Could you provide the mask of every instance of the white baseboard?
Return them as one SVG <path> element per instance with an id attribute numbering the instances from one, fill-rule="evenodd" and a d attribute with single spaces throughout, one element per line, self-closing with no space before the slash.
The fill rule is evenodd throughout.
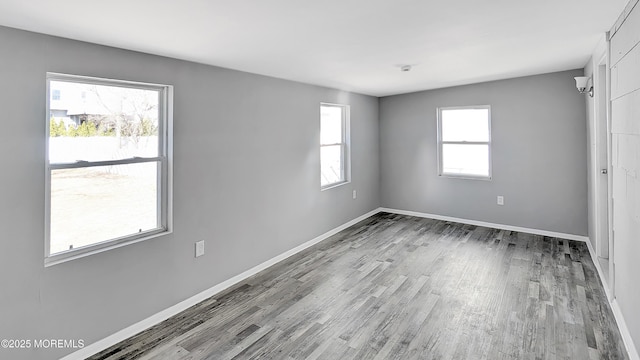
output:
<path id="1" fill-rule="evenodd" d="M 605 273 L 603 271 L 595 251 L 592 246 L 591 241 L 587 241 L 587 245 L 590 255 L 595 266 L 599 276 L 607 298 L 611 304 L 613 297 L 610 290 L 608 285 L 608 279 L 605 280 Z M 605 284 L 604 281 L 607 281 Z"/>
<path id="2" fill-rule="evenodd" d="M 588 238 L 583 236 L 499 224 L 417 212 L 386 208 L 378 208 L 350 221 L 298 246 L 208 289 L 162 311 L 64 357 L 60 360 L 81 360 L 100 352 L 149 328 L 163 321 L 256 274 L 320 242 L 357 223 L 380 212 L 385 212 L 461 223 L 513 231 L 524 232 L 533 234 L 586 242 L 599 274 L 602 279 L 603 275 Z M 640 360 L 638 354 L 619 307 L 615 300 L 610 303 L 631 360 Z M 608 289 L 604 288 L 608 296 Z"/>
<path id="3" fill-rule="evenodd" d="M 563 233 L 554 232 L 550 231 L 528 228 L 486 222 L 459 218 L 411 211 L 402 210 L 387 208 L 380 208 L 380 212 L 386 212 L 404 215 L 448 221 L 466 224 L 513 231 L 528 233 L 532 234 L 559 238 L 584 242 L 589 242 L 588 238 L 585 236 Z"/>
<path id="4" fill-rule="evenodd" d="M 380 212 L 380 209 L 375 209 L 327 232 L 294 248 L 264 262 L 248 270 L 210 288 L 183 301 L 130 326 L 94 343 L 87 346 L 60 359 L 61 360 L 82 360 L 90 356 L 100 352 L 149 328 L 181 312 L 250 277 L 318 243 L 355 224 L 363 220 Z"/>
<path id="5" fill-rule="evenodd" d="M 609 288 L 608 289 L 608 284 L 602 283 L 604 289 L 615 319 L 626 349 L 629 356 L 630 360 L 640 360 L 639 354 L 636 348 L 617 301 L 613 298 Z M 591 257 L 601 279 L 604 279 L 604 273 L 601 267 L 594 249 L 593 248 L 589 240 L 587 244 Z"/>
<path id="6" fill-rule="evenodd" d="M 614 299 L 610 304 L 619 329 L 625 346 L 627 350 L 630 360 L 640 360 L 640 357 L 637 349 L 634 343 L 619 306 L 617 301 Z"/>
<path id="7" fill-rule="evenodd" d="M 578 235 L 554 232 L 542 230 L 505 225 L 465 219 L 425 213 L 387 208 L 379 208 L 379 212 L 384 212 L 448 221 L 513 231 L 529 233 L 533 234 L 586 242 L 591 257 L 601 279 L 603 279 L 604 275 L 595 252 L 588 237 Z M 602 284 L 609 302 L 623 340 L 624 344 L 629 356 L 630 360 L 640 360 L 640 356 L 636 348 L 617 301 L 611 297 L 611 293 L 605 284 Z"/>

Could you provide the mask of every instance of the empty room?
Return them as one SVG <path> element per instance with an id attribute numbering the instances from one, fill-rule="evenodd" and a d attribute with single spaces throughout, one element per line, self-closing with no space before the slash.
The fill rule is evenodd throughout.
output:
<path id="1" fill-rule="evenodd" d="M 640 359 L 640 287 L 636 277 L 640 269 L 640 159 L 640 9 L 639 0 L 475 1 L 292 1 L 157 1 L 0 1 L 0 102 L 2 109 L 0 200 L 0 360 L 86 359 L 581 359 Z"/>

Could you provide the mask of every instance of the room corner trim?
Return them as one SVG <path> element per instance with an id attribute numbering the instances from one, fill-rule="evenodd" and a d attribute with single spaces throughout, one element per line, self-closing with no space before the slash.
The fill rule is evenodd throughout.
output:
<path id="1" fill-rule="evenodd" d="M 380 212 L 386 212 L 404 215 L 420 217 L 455 222 L 472 225 L 481 226 L 505 230 L 512 231 L 523 232 L 532 234 L 559 238 L 584 242 L 589 242 L 588 237 L 579 235 L 569 234 L 536 229 L 500 224 L 486 222 L 453 217 L 419 212 L 387 208 L 380 208 Z"/>
<path id="2" fill-rule="evenodd" d="M 62 358 L 59 360 L 81 360 L 98 353 L 155 325 L 179 313 L 252 276 L 320 242 L 355 224 L 380 212 L 380 207 L 343 224 L 327 232 L 294 248 L 272 258 L 246 271 L 216 285 L 183 301 L 102 339 L 95 342 Z"/>

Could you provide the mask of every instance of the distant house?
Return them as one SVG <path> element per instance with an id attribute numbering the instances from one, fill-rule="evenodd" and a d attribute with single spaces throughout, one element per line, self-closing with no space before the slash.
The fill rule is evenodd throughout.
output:
<path id="1" fill-rule="evenodd" d="M 106 107 L 98 96 L 96 91 L 90 91 L 89 86 L 73 83 L 58 81 L 52 81 L 50 93 L 50 112 L 49 116 L 56 121 L 62 121 L 66 127 L 73 126 L 78 126 L 87 121 L 90 116 L 107 116 L 113 114 Z"/>
<path id="2" fill-rule="evenodd" d="M 128 89 L 63 81 L 50 81 L 50 111 L 49 116 L 58 122 L 62 121 L 66 127 L 73 126 L 77 127 L 87 121 L 102 125 L 107 128 L 114 128 L 118 121 L 131 124 L 146 118 L 156 122 L 155 108 L 153 104 L 158 102 L 156 92 L 138 92 Z"/>

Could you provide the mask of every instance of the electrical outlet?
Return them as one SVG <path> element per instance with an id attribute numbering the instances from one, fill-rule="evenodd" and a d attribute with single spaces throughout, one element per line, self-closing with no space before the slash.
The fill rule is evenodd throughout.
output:
<path id="1" fill-rule="evenodd" d="M 497 196 L 497 205 L 504 205 L 504 196 Z"/>
<path id="2" fill-rule="evenodd" d="M 357 198 L 357 194 L 356 190 L 353 190 L 352 195 L 353 199 L 356 199 Z"/>
<path id="3" fill-rule="evenodd" d="M 204 247 L 204 240 L 203 240 L 195 243 L 195 257 L 199 257 L 203 255 L 204 255 L 205 250 Z"/>

